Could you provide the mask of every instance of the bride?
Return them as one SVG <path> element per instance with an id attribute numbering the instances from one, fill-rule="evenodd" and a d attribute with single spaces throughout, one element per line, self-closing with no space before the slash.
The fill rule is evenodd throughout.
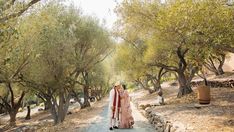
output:
<path id="1" fill-rule="evenodd" d="M 130 98 L 128 93 L 126 89 L 126 85 L 122 85 L 120 92 L 121 102 L 121 113 L 120 118 L 121 116 L 120 121 L 120 128 L 133 128 L 134 120 L 132 114 L 132 110 L 130 104 Z"/>

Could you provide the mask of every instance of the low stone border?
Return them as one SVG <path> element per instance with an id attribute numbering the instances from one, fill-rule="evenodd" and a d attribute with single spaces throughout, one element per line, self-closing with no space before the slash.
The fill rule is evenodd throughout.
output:
<path id="1" fill-rule="evenodd" d="M 234 80 L 227 80 L 225 81 L 207 81 L 207 85 L 211 87 L 227 87 L 234 88 Z M 192 81 L 191 84 L 192 86 L 196 86 L 201 85 L 205 82 L 203 81 Z"/>
<path id="2" fill-rule="evenodd" d="M 148 107 L 144 109 L 146 110 L 142 109 L 139 111 L 149 120 L 149 124 L 150 122 L 154 127 L 157 132 L 181 132 L 186 130 L 183 124 L 178 122 L 172 122 L 167 120 L 161 115 L 153 110 L 154 109 L 152 108 L 156 106 L 149 106 Z"/>

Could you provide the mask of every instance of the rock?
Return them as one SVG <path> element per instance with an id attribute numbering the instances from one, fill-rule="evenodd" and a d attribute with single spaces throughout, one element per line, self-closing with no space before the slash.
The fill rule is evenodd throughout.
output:
<path id="1" fill-rule="evenodd" d="M 142 113 L 142 115 L 146 116 L 146 111 L 144 110 L 140 110 L 140 113 Z"/>
<path id="2" fill-rule="evenodd" d="M 157 124 L 155 124 L 156 129 L 158 127 L 159 128 L 163 128 L 163 124 L 159 123 Z"/>
<path id="3" fill-rule="evenodd" d="M 158 123 L 158 122 L 154 120 L 152 123 L 154 125 Z"/>
<path id="4" fill-rule="evenodd" d="M 147 118 L 149 118 L 153 115 L 152 114 L 151 112 L 153 111 L 146 111 Z"/>
<path id="5" fill-rule="evenodd" d="M 145 106 L 141 104 L 141 105 L 138 106 L 139 108 L 145 110 Z"/>
<path id="6" fill-rule="evenodd" d="M 140 109 L 147 110 L 145 109 L 149 107 L 150 109 L 151 105 L 149 104 L 145 104 L 147 105 L 141 104 L 138 106 Z"/>
<path id="7" fill-rule="evenodd" d="M 38 111 L 43 111 L 44 109 L 43 108 L 39 108 Z"/>
<path id="8" fill-rule="evenodd" d="M 182 132 L 186 131 L 185 125 L 180 122 L 174 121 L 173 122 L 171 121 L 166 120 L 167 118 L 159 113 L 155 111 L 154 110 L 152 107 L 149 107 L 145 109 L 145 114 L 149 122 L 149 123 L 153 124 L 153 127 L 154 125 L 156 131 L 159 132 Z"/>
<path id="9" fill-rule="evenodd" d="M 160 119 L 157 117 L 156 116 L 154 121 L 158 123 L 161 123 Z"/>
<path id="10" fill-rule="evenodd" d="M 67 114 L 67 115 L 71 115 L 72 113 L 70 110 Z"/>
<path id="11" fill-rule="evenodd" d="M 150 114 L 153 119 L 155 115 L 152 111 L 151 114 Z"/>
<path id="12" fill-rule="evenodd" d="M 156 112 L 152 109 L 151 108 L 151 112 L 152 116 L 155 116 L 159 113 Z"/>
<path id="13" fill-rule="evenodd" d="M 166 123 L 171 123 L 171 121 L 166 121 Z"/>
<path id="14" fill-rule="evenodd" d="M 157 127 L 154 129 L 158 132 L 164 132 L 163 128 Z"/>
<path id="15" fill-rule="evenodd" d="M 164 129 L 165 129 L 164 132 L 170 132 L 171 130 L 172 125 L 169 123 L 167 123 Z"/>
<path id="16" fill-rule="evenodd" d="M 177 129 L 176 128 L 172 126 L 170 129 L 170 132 L 176 132 Z"/>
<path id="17" fill-rule="evenodd" d="M 147 111 L 152 111 L 152 108 L 151 107 L 147 107 L 146 106 L 145 111 L 149 112 Z"/>
<path id="18" fill-rule="evenodd" d="M 151 118 L 152 116 L 152 114 L 150 113 L 148 113 L 148 118 Z"/>
<path id="19" fill-rule="evenodd" d="M 154 118 L 154 114 L 152 113 L 150 113 L 149 117 L 152 118 Z"/>
<path id="20" fill-rule="evenodd" d="M 146 104 L 145 107 L 148 108 L 146 107 L 151 107 L 151 105 L 150 104 Z"/>
<path id="21" fill-rule="evenodd" d="M 154 118 L 153 116 L 149 118 L 149 122 L 152 124 L 153 124 L 155 119 Z"/>
<path id="22" fill-rule="evenodd" d="M 147 112 L 145 112 L 146 119 L 147 118 L 149 117 L 149 113 Z"/>
<path id="23" fill-rule="evenodd" d="M 163 117 L 159 117 L 160 122 L 164 122 L 164 118 Z M 165 122 L 165 124 L 166 124 L 166 123 Z"/>

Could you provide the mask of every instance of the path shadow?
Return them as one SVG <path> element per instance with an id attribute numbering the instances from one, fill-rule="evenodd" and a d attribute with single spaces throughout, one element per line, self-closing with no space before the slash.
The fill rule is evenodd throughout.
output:
<path id="1" fill-rule="evenodd" d="M 108 122 L 107 124 L 104 120 L 105 124 L 103 124 L 102 120 L 101 122 L 97 121 L 99 122 L 96 122 L 92 124 L 88 127 L 77 127 L 77 130 L 79 130 L 79 132 L 155 132 L 154 127 L 149 124 L 145 122 L 141 121 L 136 121 L 134 126 L 133 124 L 133 128 L 128 129 L 124 129 L 120 128 L 119 129 L 109 130 Z"/>

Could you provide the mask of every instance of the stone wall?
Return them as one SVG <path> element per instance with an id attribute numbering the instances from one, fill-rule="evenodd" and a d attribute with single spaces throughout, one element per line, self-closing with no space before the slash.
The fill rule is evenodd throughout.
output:
<path id="1" fill-rule="evenodd" d="M 213 87 L 229 87 L 234 88 L 234 80 L 227 80 L 225 81 L 207 81 L 209 87 L 210 85 L 211 89 Z M 202 81 L 194 81 L 192 82 L 191 83 L 191 84 L 193 87 L 204 84 L 204 82 Z"/>
<path id="2" fill-rule="evenodd" d="M 182 132 L 186 130 L 184 125 L 182 123 L 176 122 L 172 122 L 168 120 L 162 115 L 153 110 L 153 107 L 156 107 L 154 106 L 149 106 L 144 109 L 144 107 L 141 107 L 141 112 L 149 121 L 155 128 L 156 132 Z"/>

